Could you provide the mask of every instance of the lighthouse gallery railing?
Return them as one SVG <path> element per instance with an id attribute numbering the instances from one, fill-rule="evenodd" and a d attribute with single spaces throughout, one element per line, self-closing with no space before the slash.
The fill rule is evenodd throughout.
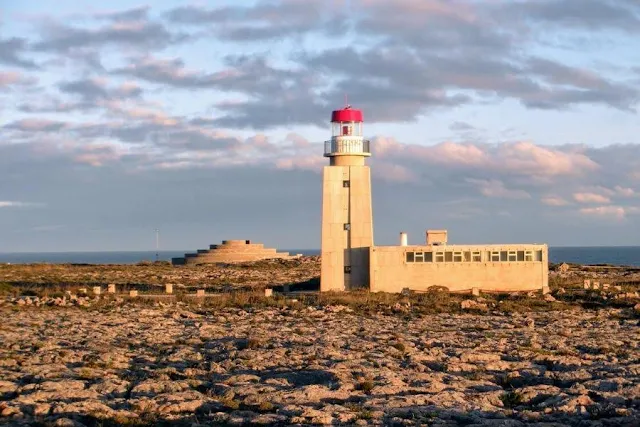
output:
<path id="1" fill-rule="evenodd" d="M 371 154 L 370 149 L 370 141 L 361 139 L 357 140 L 352 140 L 347 139 L 343 140 L 329 140 L 324 142 L 324 155 L 337 154 Z"/>

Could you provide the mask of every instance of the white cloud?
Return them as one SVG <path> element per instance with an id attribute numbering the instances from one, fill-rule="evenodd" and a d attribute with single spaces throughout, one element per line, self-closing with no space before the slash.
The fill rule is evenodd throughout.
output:
<path id="1" fill-rule="evenodd" d="M 4 201 L 0 200 L 0 208 L 24 207 L 37 207 L 42 206 L 42 204 L 36 203 L 32 203 L 16 201 Z"/>

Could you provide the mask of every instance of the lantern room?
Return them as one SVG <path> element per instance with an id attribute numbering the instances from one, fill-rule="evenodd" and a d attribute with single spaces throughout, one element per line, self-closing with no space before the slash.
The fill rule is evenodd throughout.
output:
<path id="1" fill-rule="evenodd" d="M 361 110 L 352 109 L 350 105 L 347 105 L 344 109 L 333 111 L 331 120 L 332 124 L 332 136 L 363 136 L 363 115 Z"/>
<path id="2" fill-rule="evenodd" d="M 370 156 L 369 145 L 369 141 L 363 138 L 363 114 L 361 110 L 353 109 L 350 105 L 346 105 L 343 109 L 333 111 L 331 116 L 332 136 L 331 140 L 325 142 L 325 156 L 330 157 L 344 155 Z"/>

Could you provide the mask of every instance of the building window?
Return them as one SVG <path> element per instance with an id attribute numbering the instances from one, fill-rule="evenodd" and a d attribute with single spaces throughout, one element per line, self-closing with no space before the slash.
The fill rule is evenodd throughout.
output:
<path id="1" fill-rule="evenodd" d="M 542 252 L 543 251 L 540 250 L 536 251 L 536 256 L 535 261 L 541 262 L 542 260 Z"/>
<path id="2" fill-rule="evenodd" d="M 499 262 L 500 260 L 500 252 L 498 251 L 493 251 L 489 252 L 489 257 L 491 262 Z"/>
<path id="3" fill-rule="evenodd" d="M 435 262 L 444 262 L 445 258 L 444 256 L 444 252 L 435 252 Z"/>
<path id="4" fill-rule="evenodd" d="M 424 262 L 433 262 L 433 253 L 431 252 L 425 252 L 424 255 Z"/>
<path id="5" fill-rule="evenodd" d="M 509 251 L 508 254 L 508 261 L 511 262 L 516 262 L 517 260 L 517 252 L 515 251 Z"/>
<path id="6" fill-rule="evenodd" d="M 463 260 L 463 256 L 462 252 L 453 252 L 453 262 L 462 262 Z"/>
<path id="7" fill-rule="evenodd" d="M 476 251 L 472 252 L 472 261 L 475 262 L 481 262 L 482 260 L 481 252 L 479 251 Z"/>
<path id="8" fill-rule="evenodd" d="M 421 252 L 416 252 L 415 255 L 415 262 L 424 262 L 424 254 Z"/>
<path id="9" fill-rule="evenodd" d="M 452 262 L 453 260 L 453 253 L 448 251 L 446 252 L 445 253 L 445 262 Z"/>
<path id="10" fill-rule="evenodd" d="M 349 188 L 350 186 L 350 181 L 348 180 L 343 180 L 343 187 L 345 188 Z"/>
<path id="11" fill-rule="evenodd" d="M 406 255 L 406 262 L 411 263 L 415 261 L 414 254 L 414 252 L 407 252 Z"/>
<path id="12" fill-rule="evenodd" d="M 525 259 L 525 261 L 533 261 L 533 251 L 527 250 L 524 255 Z"/>
<path id="13" fill-rule="evenodd" d="M 500 251 L 500 261 L 502 262 L 506 262 L 508 260 L 507 255 L 508 254 L 507 251 Z"/>
<path id="14" fill-rule="evenodd" d="M 471 252 L 467 251 L 465 251 L 464 254 L 464 262 L 471 262 Z"/>
<path id="15" fill-rule="evenodd" d="M 525 259 L 524 251 L 517 251 L 517 261 L 523 262 Z"/>

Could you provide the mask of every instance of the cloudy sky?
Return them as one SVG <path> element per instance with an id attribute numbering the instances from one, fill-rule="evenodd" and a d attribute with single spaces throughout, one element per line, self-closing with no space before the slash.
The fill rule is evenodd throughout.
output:
<path id="1" fill-rule="evenodd" d="M 159 228 L 164 249 L 195 249 L 229 238 L 247 238 L 282 248 L 319 248 L 323 140 L 328 139 L 330 111 L 343 106 L 345 93 L 351 105 L 364 110 L 366 135 L 372 140 L 373 200 L 376 244 L 396 244 L 400 230 L 409 232 L 409 243 L 422 243 L 426 228 L 448 228 L 452 243 L 534 242 L 555 245 L 640 245 L 640 3 L 635 0 L 308 0 L 133 1 L 111 0 L 108 7 L 79 0 L 40 0 L 36 2 L 2 1 L 0 18 L 0 251 L 146 250 L 155 248 L 155 228 Z"/>

